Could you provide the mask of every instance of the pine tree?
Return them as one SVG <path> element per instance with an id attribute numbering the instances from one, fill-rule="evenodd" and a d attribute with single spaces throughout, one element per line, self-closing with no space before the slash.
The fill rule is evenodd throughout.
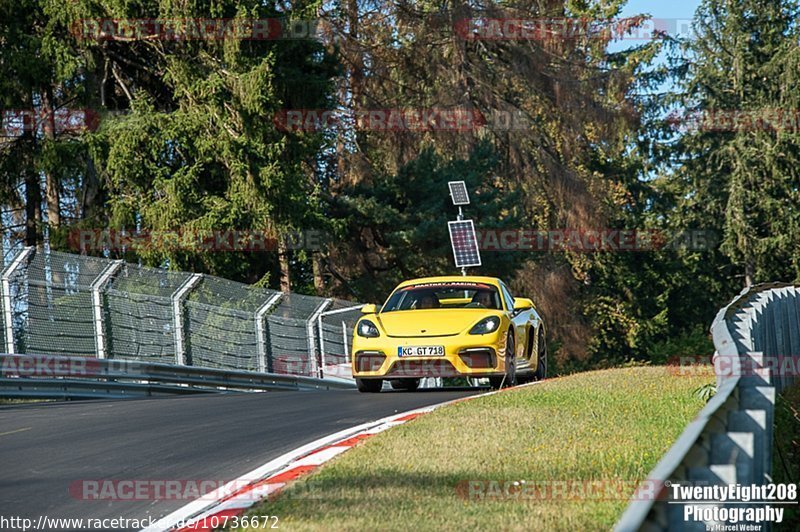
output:
<path id="1" fill-rule="evenodd" d="M 742 279 L 745 286 L 769 280 L 793 280 L 798 278 L 800 267 L 795 250 L 800 242 L 800 213 L 797 209 L 800 148 L 797 126 L 781 124 L 779 117 L 797 115 L 796 79 L 798 75 L 797 26 L 798 9 L 795 1 L 707 0 L 700 5 L 695 20 L 698 35 L 685 46 L 684 82 L 678 100 L 686 108 L 685 115 L 693 119 L 695 127 L 681 137 L 669 154 L 679 169 L 669 178 L 681 219 L 698 226 L 716 229 L 722 236 L 722 251 L 735 267 L 734 274 Z"/>
<path id="2" fill-rule="evenodd" d="M 257 230 L 282 242 L 287 232 L 326 227 L 316 192 L 316 159 L 322 136 L 288 136 L 273 125 L 274 117 L 282 109 L 327 107 L 336 64 L 318 41 L 310 39 L 256 39 L 222 38 L 173 40 L 161 38 L 131 39 L 118 35 L 102 40 L 88 38 L 72 35 L 71 43 L 78 51 L 78 68 L 86 90 L 102 112 L 103 123 L 91 140 L 92 160 L 108 215 L 108 227 L 118 230 L 173 231 L 202 235 L 225 230 Z M 316 3 L 295 3 L 290 10 L 251 1 L 202 2 L 185 5 L 163 0 L 134 5 L 110 1 L 101 3 L 80 0 L 69 4 L 44 0 L 53 27 L 80 29 L 83 20 L 135 20 L 149 17 L 185 21 L 202 19 L 271 20 L 308 19 L 318 7 Z M 303 274 L 310 262 L 304 254 L 278 245 L 277 253 L 220 253 L 200 247 L 198 239 L 190 240 L 195 247 L 168 248 L 156 247 L 130 250 L 128 258 L 152 264 L 214 273 L 249 282 L 263 281 L 277 287 L 277 277 L 287 289 L 290 285 L 290 267 Z"/>

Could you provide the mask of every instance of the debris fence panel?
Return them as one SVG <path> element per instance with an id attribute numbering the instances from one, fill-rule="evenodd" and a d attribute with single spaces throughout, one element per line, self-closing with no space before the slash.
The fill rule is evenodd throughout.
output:
<path id="1" fill-rule="evenodd" d="M 188 350 L 189 354 L 187 360 L 191 365 L 222 369 L 258 371 L 257 345 L 253 314 L 232 308 L 218 307 L 189 300 L 185 302 L 187 319 L 186 325 Z"/>
<path id="2" fill-rule="evenodd" d="M 188 361 L 193 365 L 223 369 L 258 371 L 258 341 L 255 323 L 255 314 L 262 305 L 276 293 L 274 291 L 250 286 L 205 275 L 202 280 L 189 294 L 185 302 Z"/>
<path id="3" fill-rule="evenodd" d="M 270 362 L 268 371 L 280 374 L 289 374 L 314 375 L 314 363 L 309 352 L 306 322 L 304 320 L 282 317 L 278 315 L 270 315 L 267 319 L 270 348 Z"/>
<path id="4" fill-rule="evenodd" d="M 26 248 L 6 256 L 2 271 L 0 329 L 1 351 L 8 352 L 12 341 L 14 353 L 27 354 L 78 355 L 113 359 L 188 365 L 226 370 L 265 371 L 278 374 L 313 376 L 329 376 L 351 378 L 345 354 L 346 349 L 343 331 L 350 336 L 358 313 L 348 309 L 357 303 L 298 294 L 285 294 L 212 276 L 144 267 L 103 258 Z M 346 309 L 327 317 L 324 311 Z"/>
<path id="5" fill-rule="evenodd" d="M 319 353 L 316 349 L 317 340 L 313 336 L 309 339 L 309 321 L 313 319 L 314 312 L 327 300 L 320 297 L 295 294 L 285 294 L 280 300 L 278 305 L 270 314 L 267 319 L 269 333 L 273 372 L 281 374 L 317 375 Z M 312 322 L 312 330 L 315 331 L 315 326 Z"/>
<path id="6" fill-rule="evenodd" d="M 25 353 L 93 356 L 96 351 L 96 334 L 91 291 L 92 285 L 109 265 L 111 261 L 56 252 L 44 253 L 35 253 L 26 268 L 28 285 L 27 304 L 27 331 L 25 346 Z"/>
<path id="7" fill-rule="evenodd" d="M 129 264 L 125 264 L 110 282 L 105 292 L 105 324 L 109 332 L 108 357 L 113 359 L 146 361 L 172 364 L 176 362 L 174 320 L 171 296 L 191 275 L 183 272 L 173 272 Z"/>
<path id="8" fill-rule="evenodd" d="M 170 298 L 140 294 L 135 292 L 127 292 L 110 288 L 106 293 L 106 325 L 112 333 L 109 338 L 108 352 L 111 359 L 146 361 L 171 364 L 176 362 L 175 351 L 173 318 Z"/>

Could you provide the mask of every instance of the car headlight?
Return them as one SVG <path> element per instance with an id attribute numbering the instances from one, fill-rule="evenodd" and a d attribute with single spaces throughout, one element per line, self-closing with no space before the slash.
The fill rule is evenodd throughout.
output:
<path id="1" fill-rule="evenodd" d="M 364 319 L 359 322 L 357 328 L 357 334 L 362 337 L 369 338 L 379 337 L 380 334 L 375 324 L 369 320 Z"/>
<path id="2" fill-rule="evenodd" d="M 500 325 L 500 318 L 493 316 L 486 318 L 482 320 L 472 327 L 472 328 L 469 332 L 470 335 L 481 335 L 491 333 L 497 330 Z"/>

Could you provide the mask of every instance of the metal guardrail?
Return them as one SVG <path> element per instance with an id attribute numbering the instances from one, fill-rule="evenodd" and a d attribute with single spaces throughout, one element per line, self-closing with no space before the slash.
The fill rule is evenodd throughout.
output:
<path id="1" fill-rule="evenodd" d="M 800 353 L 800 288 L 782 283 L 772 283 L 754 286 L 744 290 L 728 305 L 719 311 L 711 327 L 715 348 L 714 365 L 717 370 L 717 392 L 689 425 L 648 476 L 647 481 L 637 493 L 616 525 L 615 531 L 706 530 L 706 526 L 715 523 L 687 522 L 684 518 L 684 504 L 678 500 L 672 500 L 668 486 L 672 483 L 691 485 L 765 484 L 771 481 L 774 408 L 776 394 L 794 383 L 796 374 L 774 374 L 772 368 L 784 367 L 783 361 Z M 760 523 L 763 530 L 769 530 L 769 523 Z M 652 489 L 654 485 L 664 489 L 660 492 Z"/>
<path id="2" fill-rule="evenodd" d="M 118 398 L 217 392 L 245 392 L 279 390 L 355 389 L 354 382 L 344 379 L 322 379 L 302 376 L 241 371 L 224 370 L 146 362 L 99 359 L 92 357 L 73 357 L 38 355 L 15 355 L 1 354 L 0 359 L 0 397 L 9 398 L 72 399 L 101 398 Z"/>

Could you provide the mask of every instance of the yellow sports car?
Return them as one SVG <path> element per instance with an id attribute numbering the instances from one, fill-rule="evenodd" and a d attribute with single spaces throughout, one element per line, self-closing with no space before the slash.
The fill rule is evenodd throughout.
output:
<path id="1" fill-rule="evenodd" d="M 394 389 L 416 390 L 422 377 L 453 377 L 488 378 L 494 388 L 546 377 L 547 360 L 544 322 L 530 299 L 512 297 L 506 285 L 498 278 L 471 276 L 448 276 L 417 279 L 401 283 L 391 294 L 379 311 L 375 305 L 365 305 L 354 332 L 352 355 L 353 375 L 361 392 L 380 392 L 384 380 L 389 380 Z"/>

